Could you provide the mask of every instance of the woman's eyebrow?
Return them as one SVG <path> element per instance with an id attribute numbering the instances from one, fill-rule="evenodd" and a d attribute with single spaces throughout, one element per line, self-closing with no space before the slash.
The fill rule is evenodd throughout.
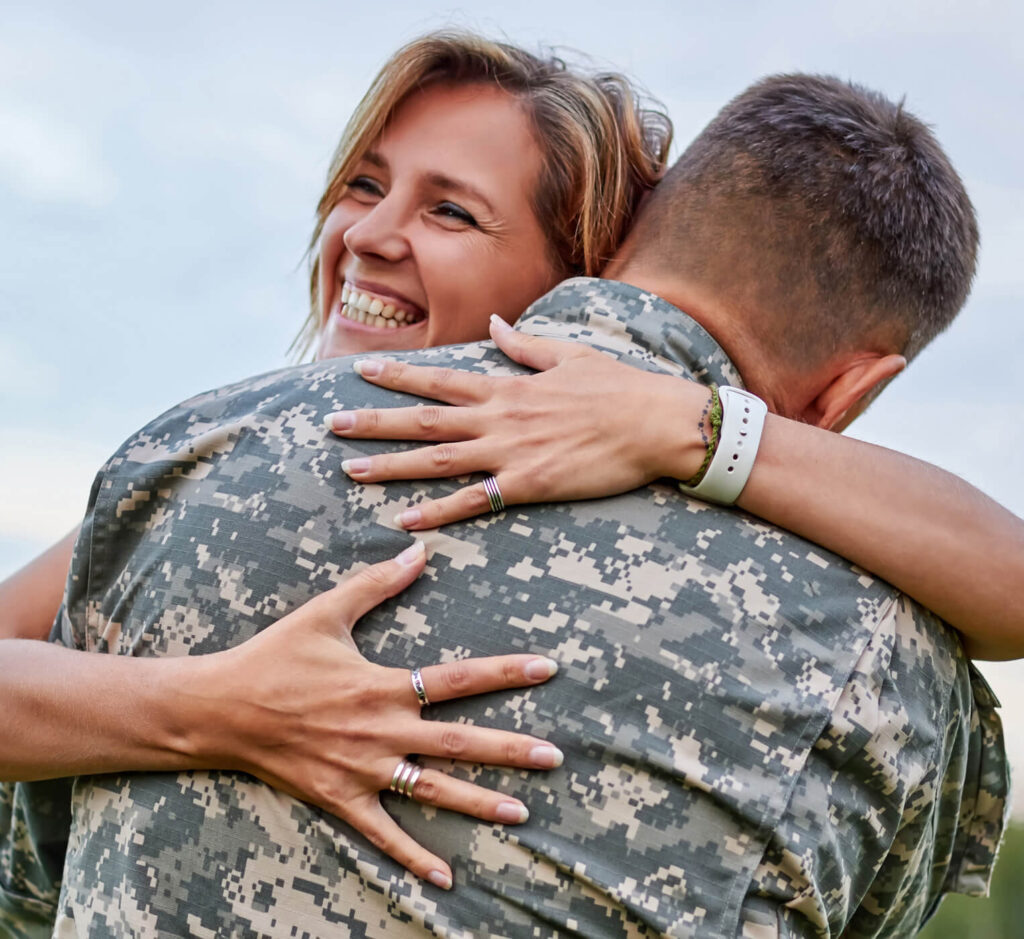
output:
<path id="1" fill-rule="evenodd" d="M 453 178 L 442 173 L 427 173 L 424 178 L 427 184 L 437 188 L 443 189 L 467 196 L 481 203 L 491 214 L 495 214 L 495 210 L 491 202 L 479 189 L 464 181 Z"/>

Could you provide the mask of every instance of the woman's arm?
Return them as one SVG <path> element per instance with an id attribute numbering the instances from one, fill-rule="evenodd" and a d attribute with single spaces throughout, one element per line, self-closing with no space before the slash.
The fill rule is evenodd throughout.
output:
<path id="1" fill-rule="evenodd" d="M 424 407 L 334 414 L 330 426 L 343 436 L 445 441 L 443 445 L 347 462 L 343 467 L 355 479 L 366 482 L 487 472 L 496 475 L 505 503 L 592 498 L 622 492 L 662 477 L 686 480 L 695 474 L 706 450 L 700 431 L 709 390 L 700 384 L 632 368 L 586 346 L 492 329 L 492 337 L 511 358 L 544 371 L 532 376 L 499 378 L 382 362 L 380 372 L 363 362 L 359 371 L 374 383 L 466 407 Z M 970 655 L 998 660 L 1024 656 L 1024 522 L 959 478 L 911 457 L 769 414 L 753 472 L 737 503 L 744 509 L 818 543 L 889 580 L 960 630 Z M 408 529 L 428 528 L 488 511 L 489 501 L 481 483 L 444 498 L 414 506 L 398 519 Z"/>
<path id="2" fill-rule="evenodd" d="M 1000 660 L 1024 656 L 1024 522 L 962 479 L 907 455 L 769 414 L 753 471 L 736 504 L 742 508 L 824 546 L 883 577 L 939 615 L 962 633 L 966 651 L 975 658 Z"/>
<path id="3" fill-rule="evenodd" d="M 442 886 L 451 885 L 449 867 L 402 832 L 380 805 L 378 793 L 389 787 L 396 764 L 410 753 L 537 769 L 560 765 L 561 752 L 546 742 L 520 734 L 467 725 L 423 720 L 408 670 L 380 667 L 363 659 L 351 638 L 351 627 L 366 611 L 407 586 L 422 570 L 426 559 L 421 544 L 395 559 L 367 568 L 234 649 L 205 656 L 153 659 L 77 652 L 39 641 L 0 640 L 0 695 L 3 701 L 4 731 L 0 736 L 0 779 L 20 780 L 128 770 L 167 771 L 210 768 L 242 770 L 342 818 L 414 873 Z M 543 657 L 519 654 L 429 666 L 420 670 L 427 695 L 434 702 L 495 690 L 539 684 L 554 674 L 554 663 Z M 528 812 L 519 801 L 426 768 L 414 788 L 416 800 L 498 822 L 523 822 Z"/>
<path id="4" fill-rule="evenodd" d="M 77 528 L 0 584 L 0 638 L 46 639 L 53 625 L 62 597 L 73 546 L 78 534 Z"/>

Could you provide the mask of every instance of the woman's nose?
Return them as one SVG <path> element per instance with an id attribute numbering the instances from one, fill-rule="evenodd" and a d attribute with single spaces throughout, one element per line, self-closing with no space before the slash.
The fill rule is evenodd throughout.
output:
<path id="1" fill-rule="evenodd" d="M 401 209 L 396 199 L 385 196 L 369 212 L 348 228 L 344 235 L 344 243 L 349 252 L 360 257 L 376 257 L 392 262 L 402 260 L 409 252 L 409 244 L 404 231 Z"/>

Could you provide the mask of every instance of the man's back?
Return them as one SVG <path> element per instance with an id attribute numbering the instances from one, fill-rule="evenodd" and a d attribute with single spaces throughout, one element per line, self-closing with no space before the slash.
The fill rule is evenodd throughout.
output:
<path id="1" fill-rule="evenodd" d="M 957 889 L 965 858 L 987 838 L 974 817 L 980 735 L 965 662 L 953 635 L 884 584 L 800 539 L 726 510 L 689 502 L 665 484 L 610 499 L 569 505 L 527 506 L 427 535 L 428 572 L 408 590 L 363 619 L 356 632 L 363 653 L 382 664 L 406 667 L 470 655 L 531 650 L 559 660 L 560 674 L 545 686 L 433 707 L 427 716 L 468 719 L 550 738 L 567 754 L 563 767 L 546 774 L 505 773 L 466 766 L 457 771 L 522 798 L 532 813 L 527 825 L 509 830 L 392 799 L 388 804 L 406 830 L 454 863 L 455 889 L 450 895 L 415 881 L 335 820 L 245 777 L 230 773 L 138 774 L 78 781 L 59 930 L 94 936 L 141 924 L 165 935 L 459 935 L 767 935 L 838 930 L 852 917 L 857 934 L 913 932 L 941 889 Z M 194 400 L 159 419 L 126 444 L 101 476 L 77 555 L 64 623 L 64 641 L 81 647 L 142 655 L 198 654 L 235 645 L 331 584 L 354 565 L 384 559 L 408 541 L 390 520 L 410 498 L 446 485 L 355 486 L 338 469 L 344 457 L 393 445 L 325 440 L 321 416 L 340 407 L 387 406 L 405 398 L 360 382 L 345 360 L 281 372 Z M 576 334 L 673 371 L 734 383 L 737 378 L 709 336 L 665 303 L 627 287 L 580 280 L 562 286 L 535 306 L 530 328 L 550 334 Z M 415 354 L 409 358 L 493 371 L 508 363 L 483 344 Z"/>

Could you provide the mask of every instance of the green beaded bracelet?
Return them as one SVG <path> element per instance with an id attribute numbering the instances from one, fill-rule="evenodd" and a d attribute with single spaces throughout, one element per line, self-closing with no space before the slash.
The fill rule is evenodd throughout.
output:
<path id="1" fill-rule="evenodd" d="M 714 383 L 710 385 L 711 396 L 709 404 L 710 411 L 711 435 L 706 444 L 706 451 L 704 459 L 696 474 L 683 484 L 690 487 L 697 486 L 705 476 L 717 449 L 722 420 L 722 408 L 718 385 Z M 703 432 L 703 420 L 709 409 L 705 409 L 701 416 L 700 426 Z"/>

